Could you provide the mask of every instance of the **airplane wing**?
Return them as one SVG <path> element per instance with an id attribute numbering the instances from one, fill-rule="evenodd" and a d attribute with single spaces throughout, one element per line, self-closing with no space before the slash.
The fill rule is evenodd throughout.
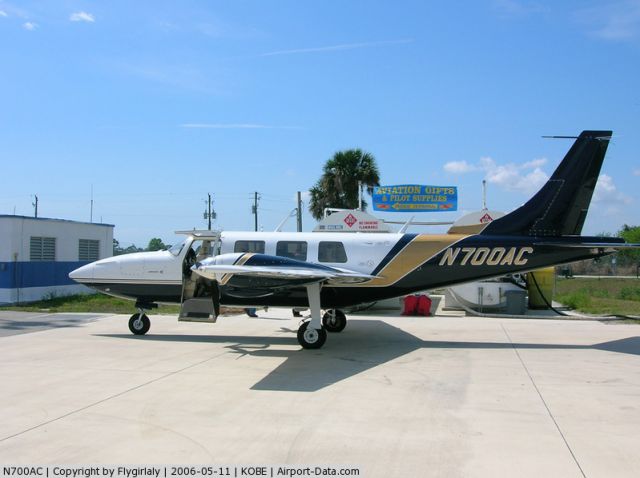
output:
<path id="1" fill-rule="evenodd" d="M 365 282 L 377 277 L 362 273 L 286 258 L 261 254 L 241 254 L 233 253 L 208 258 L 194 265 L 191 269 L 197 274 L 206 278 L 224 282 L 223 277 L 233 275 L 291 280 L 293 285 L 300 285 L 301 282 L 306 283 L 324 282 L 335 285 L 342 284 L 349 284 Z"/>

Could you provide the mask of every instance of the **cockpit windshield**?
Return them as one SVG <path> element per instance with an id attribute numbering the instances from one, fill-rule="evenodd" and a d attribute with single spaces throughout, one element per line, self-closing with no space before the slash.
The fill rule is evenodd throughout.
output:
<path id="1" fill-rule="evenodd" d="M 187 243 L 187 239 L 181 243 L 178 243 L 172 246 L 169 250 L 170 253 L 175 256 L 178 256 L 185 246 L 186 242 Z"/>

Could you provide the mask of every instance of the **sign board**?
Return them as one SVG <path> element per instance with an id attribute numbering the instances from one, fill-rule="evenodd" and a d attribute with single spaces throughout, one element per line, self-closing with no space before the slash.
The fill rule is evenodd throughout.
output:
<path id="1" fill-rule="evenodd" d="M 451 186 L 409 185 L 394 185 L 392 186 L 379 186 L 374 188 L 373 197 L 373 207 L 375 211 L 396 212 L 422 212 L 457 211 L 457 187 Z"/>
<path id="2" fill-rule="evenodd" d="M 384 222 L 373 216 L 365 212 L 354 210 L 343 210 L 332 214 L 322 219 L 314 229 L 313 232 L 390 232 L 389 228 Z"/>

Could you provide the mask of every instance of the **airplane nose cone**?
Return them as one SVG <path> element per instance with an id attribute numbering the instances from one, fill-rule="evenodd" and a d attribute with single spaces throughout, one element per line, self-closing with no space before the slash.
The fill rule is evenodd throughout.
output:
<path id="1" fill-rule="evenodd" d="M 95 269 L 93 264 L 87 264 L 70 272 L 68 275 L 69 278 L 77 282 L 81 283 L 89 281 L 93 279 L 94 273 L 94 269 Z"/>

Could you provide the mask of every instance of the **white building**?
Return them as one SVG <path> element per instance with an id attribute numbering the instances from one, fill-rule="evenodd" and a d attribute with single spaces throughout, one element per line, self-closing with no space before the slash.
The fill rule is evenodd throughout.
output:
<path id="1" fill-rule="evenodd" d="M 0 215 L 0 303 L 19 303 L 39 300 L 46 296 L 75 294 L 88 292 L 89 289 L 72 281 L 68 276 L 69 272 L 83 265 L 113 255 L 113 225 L 77 222 L 67 220 Z"/>

